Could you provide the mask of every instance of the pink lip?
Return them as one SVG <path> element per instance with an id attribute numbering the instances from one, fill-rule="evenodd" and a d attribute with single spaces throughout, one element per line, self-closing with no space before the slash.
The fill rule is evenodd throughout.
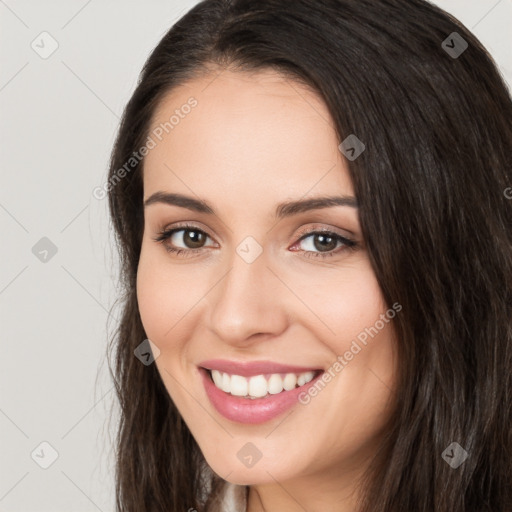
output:
<path id="1" fill-rule="evenodd" d="M 215 386 L 211 379 L 208 371 L 204 368 L 199 368 L 207 396 L 214 407 L 219 413 L 230 421 L 247 424 L 259 424 L 270 420 L 280 415 L 298 403 L 299 395 L 307 391 L 310 387 L 314 385 L 323 372 L 318 372 L 318 374 L 313 380 L 306 384 L 291 390 L 261 398 L 251 399 L 234 396 L 219 389 Z M 273 371 L 272 373 L 280 373 Z"/>
<path id="2" fill-rule="evenodd" d="M 216 370 L 233 375 L 238 375 L 246 377 L 276 373 L 280 373 L 284 374 L 289 373 L 301 373 L 309 371 L 317 371 L 318 368 L 305 367 L 285 365 L 269 361 L 238 362 L 227 360 L 215 359 L 204 361 L 198 365 L 201 367 L 211 370 Z"/>

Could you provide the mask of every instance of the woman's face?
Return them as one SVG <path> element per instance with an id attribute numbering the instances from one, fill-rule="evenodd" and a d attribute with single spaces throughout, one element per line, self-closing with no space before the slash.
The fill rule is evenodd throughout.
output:
<path id="1" fill-rule="evenodd" d="M 227 71 L 191 81 L 168 94 L 155 113 L 151 128 L 152 142 L 144 164 L 145 229 L 137 278 L 137 295 L 146 335 L 160 351 L 155 363 L 168 391 L 214 472 L 227 480 L 242 484 L 260 484 L 317 478 L 324 483 L 357 472 L 377 448 L 382 427 L 390 414 L 397 367 L 391 318 L 399 311 L 385 304 L 365 248 L 352 186 L 328 109 L 313 92 L 270 71 L 252 74 Z M 327 197 L 343 199 L 321 207 L 310 200 Z M 156 241 L 162 232 L 175 229 L 164 241 Z M 185 196 L 178 205 L 167 193 Z"/>

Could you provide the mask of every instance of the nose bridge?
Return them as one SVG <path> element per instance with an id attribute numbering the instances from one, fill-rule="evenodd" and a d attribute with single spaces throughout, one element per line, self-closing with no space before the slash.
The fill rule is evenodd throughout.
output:
<path id="1" fill-rule="evenodd" d="M 216 287 L 210 298 L 210 327 L 220 339 L 230 343 L 242 343 L 253 334 L 278 334 L 285 326 L 286 315 L 283 309 L 284 305 L 279 303 L 279 297 L 274 288 L 279 287 L 279 282 L 267 267 L 268 263 L 265 253 L 251 240 L 245 239 L 236 249 L 229 261 L 229 269 Z"/>

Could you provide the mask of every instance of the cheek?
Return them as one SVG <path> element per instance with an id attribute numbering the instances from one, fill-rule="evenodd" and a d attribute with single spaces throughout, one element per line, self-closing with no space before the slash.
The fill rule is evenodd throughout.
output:
<path id="1" fill-rule="evenodd" d="M 179 281 L 177 272 L 170 273 L 166 268 L 165 262 L 160 255 L 151 250 L 146 250 L 143 245 L 137 273 L 137 297 L 141 320 L 147 335 L 162 349 L 162 345 L 168 340 L 173 338 L 175 326 L 180 318 L 185 315 L 187 308 L 187 293 L 190 293 L 190 287 L 184 287 Z"/>
<path id="2" fill-rule="evenodd" d="M 138 305 L 141 319 L 146 335 L 160 349 L 160 355 L 157 359 L 156 363 L 161 373 L 164 368 L 173 374 L 185 371 L 187 356 L 190 349 L 188 341 L 192 332 L 196 326 L 198 317 L 201 313 L 200 300 L 206 295 L 211 284 L 206 280 L 193 275 L 189 267 L 170 264 L 167 253 L 160 247 L 156 248 L 143 244 L 137 272 L 137 281 L 136 288 Z M 172 379 L 167 385 L 170 390 L 172 386 Z"/>
<path id="3" fill-rule="evenodd" d="M 172 307 L 168 302 L 167 296 L 164 300 L 166 287 L 158 277 L 158 271 L 141 259 L 138 270 L 137 277 L 137 297 L 138 305 L 143 326 L 149 338 L 153 340 L 162 340 L 164 332 L 172 326 L 169 324 L 170 318 L 166 311 Z"/>
<path id="4" fill-rule="evenodd" d="M 304 282 L 302 297 L 308 297 L 308 306 L 316 313 L 323 326 L 321 330 L 324 334 L 322 338 L 331 342 L 339 353 L 347 349 L 351 341 L 359 336 L 364 336 L 365 329 L 371 328 L 379 319 L 381 314 L 385 313 L 388 308 L 382 296 L 380 288 L 372 270 L 364 265 L 358 265 L 357 267 L 345 269 L 334 279 L 317 280 L 316 285 L 311 282 Z M 330 335 L 324 335 L 329 331 Z"/>

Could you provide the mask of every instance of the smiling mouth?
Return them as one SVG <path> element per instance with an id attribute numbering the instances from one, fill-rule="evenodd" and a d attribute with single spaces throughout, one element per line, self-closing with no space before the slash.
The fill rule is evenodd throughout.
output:
<path id="1" fill-rule="evenodd" d="M 246 377 L 217 370 L 212 370 L 205 368 L 209 376 L 215 387 L 224 392 L 233 396 L 251 399 L 263 398 L 274 395 L 300 387 L 310 382 L 322 372 L 322 370 L 314 370 L 298 373 L 276 373 L 255 375 L 250 377 Z"/>

